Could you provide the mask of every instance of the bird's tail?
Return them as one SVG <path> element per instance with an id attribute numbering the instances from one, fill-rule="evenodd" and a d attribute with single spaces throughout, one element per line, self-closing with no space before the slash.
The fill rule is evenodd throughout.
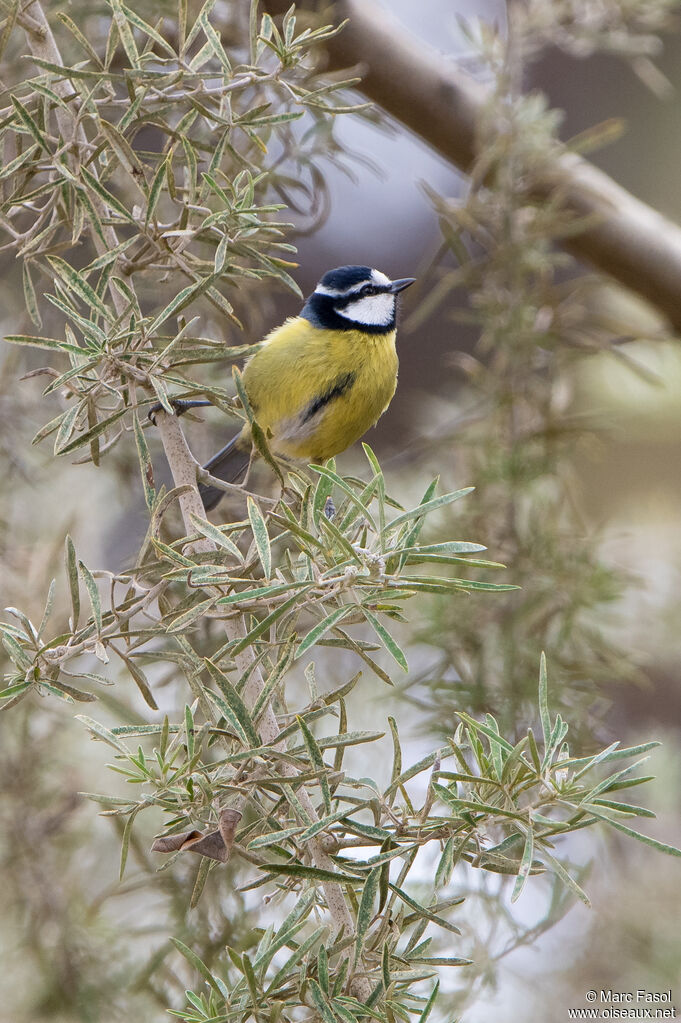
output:
<path id="1" fill-rule="evenodd" d="M 250 459 L 250 444 L 245 443 L 241 434 L 237 434 L 202 467 L 213 475 L 230 483 L 234 483 L 246 472 Z M 207 484 L 199 483 L 199 493 L 207 511 L 215 507 L 224 495 L 224 491 Z"/>

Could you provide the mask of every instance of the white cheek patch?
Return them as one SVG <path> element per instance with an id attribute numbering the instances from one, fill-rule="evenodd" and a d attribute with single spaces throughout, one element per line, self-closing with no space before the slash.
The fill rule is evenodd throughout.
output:
<path id="1" fill-rule="evenodd" d="M 356 323 L 374 326 L 387 326 L 393 321 L 395 309 L 395 297 L 391 292 L 375 295 L 369 295 L 352 302 L 341 308 L 337 308 L 336 312 L 341 316 Z"/>

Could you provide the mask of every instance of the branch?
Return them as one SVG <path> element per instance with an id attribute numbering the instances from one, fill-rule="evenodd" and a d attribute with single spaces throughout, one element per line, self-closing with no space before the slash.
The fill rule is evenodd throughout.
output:
<path id="1" fill-rule="evenodd" d="M 336 0 L 333 6 L 334 21 L 349 20 L 343 31 L 326 42 L 331 69 L 360 65 L 363 93 L 464 172 L 470 171 L 478 155 L 476 136 L 482 110 L 489 92 L 434 49 L 406 32 L 384 7 L 361 0 Z M 649 301 L 677 329 L 681 329 L 681 304 L 679 300 L 681 273 L 681 227 L 639 200 L 587 161 L 566 151 L 549 160 L 530 196 L 542 200 L 560 188 L 569 210 L 590 221 L 578 234 L 562 243 L 577 259 L 584 259 Z M 265 5 L 272 14 L 283 14 L 290 7 L 289 0 L 265 0 Z"/>
<path id="2" fill-rule="evenodd" d="M 194 532 L 191 513 L 205 518 L 205 510 L 197 489 L 196 463 L 189 449 L 177 417 L 159 412 L 158 427 L 175 486 L 192 486 L 178 498 L 187 534 Z M 25 31 L 31 53 L 54 64 L 63 65 L 62 58 L 41 4 L 38 0 L 29 0 L 21 7 L 21 24 Z M 337 932 L 344 930 L 346 938 L 354 934 L 354 922 L 340 885 L 328 882 L 321 882 L 326 901 Z M 71 110 L 56 109 L 59 130 L 65 140 L 72 140 L 71 157 L 77 163 L 81 147 L 88 143 L 84 132 Z M 268 704 L 259 723 L 259 734 L 264 744 L 273 745 L 280 730 L 273 708 Z M 251 708 L 265 685 L 262 673 L 257 666 L 251 673 L 244 690 L 244 700 Z M 312 861 L 318 868 L 335 871 L 335 864 L 325 851 L 319 838 L 312 838 L 308 844 Z M 297 793 L 302 807 L 313 822 L 319 819 L 308 792 L 302 786 Z M 242 618 L 225 624 L 228 637 L 241 639 L 246 634 Z M 110 294 L 118 315 L 125 315 L 125 300 L 114 287 L 110 287 Z M 243 673 L 253 659 L 253 651 L 245 651 L 235 657 L 237 668 Z M 370 990 L 364 978 L 356 978 L 357 997 L 367 998 Z M 119 241 L 114 226 L 105 227 L 107 244 L 114 249 Z M 65 96 L 69 88 L 68 83 L 64 81 L 53 84 L 57 94 Z M 298 773 L 293 766 L 284 764 L 281 771 L 293 780 Z M 106 212 L 99 197 L 93 196 L 92 200 L 105 221 Z M 95 235 L 95 244 L 100 255 L 107 246 Z M 200 541 L 203 550 L 215 549 L 212 541 Z"/>

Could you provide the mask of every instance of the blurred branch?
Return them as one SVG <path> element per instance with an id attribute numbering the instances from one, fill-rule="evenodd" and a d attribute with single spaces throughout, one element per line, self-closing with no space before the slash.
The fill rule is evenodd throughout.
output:
<path id="1" fill-rule="evenodd" d="M 335 0 L 332 13 L 337 21 L 349 19 L 342 32 L 327 41 L 330 65 L 337 68 L 360 64 L 364 94 L 466 173 L 477 158 L 477 126 L 489 92 L 450 61 L 403 29 L 385 8 L 355 0 Z M 585 259 L 652 303 L 677 329 L 681 328 L 681 312 L 678 299 L 681 274 L 681 228 L 617 184 L 610 177 L 579 156 L 566 152 L 548 161 L 531 191 L 532 197 L 540 200 L 558 191 L 563 193 L 567 208 L 588 221 L 582 230 L 562 243 L 576 258 Z M 266 0 L 265 5 L 272 14 L 283 14 L 290 5 L 289 0 Z"/>

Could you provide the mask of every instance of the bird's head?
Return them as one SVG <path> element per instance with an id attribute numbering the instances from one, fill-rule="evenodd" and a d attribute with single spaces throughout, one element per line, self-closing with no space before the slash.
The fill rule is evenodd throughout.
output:
<path id="1" fill-rule="evenodd" d="M 323 276 L 306 302 L 300 315 L 315 326 L 323 329 L 358 330 L 370 333 L 386 333 L 395 329 L 397 294 L 414 282 L 413 277 L 391 281 L 384 273 L 366 266 L 352 265 L 330 270 Z"/>

